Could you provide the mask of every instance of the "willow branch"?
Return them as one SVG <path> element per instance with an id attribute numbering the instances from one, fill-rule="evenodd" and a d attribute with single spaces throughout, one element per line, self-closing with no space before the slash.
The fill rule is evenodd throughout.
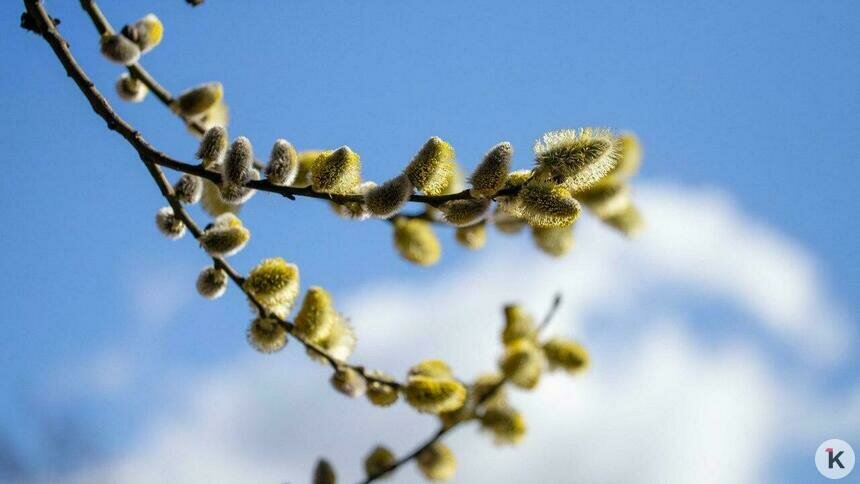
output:
<path id="1" fill-rule="evenodd" d="M 40 0 L 24 0 L 25 7 L 37 32 L 50 46 L 70 77 L 91 105 L 93 111 L 105 121 L 109 130 L 116 132 L 129 142 L 135 150 L 164 197 L 172 208 L 175 214 L 185 225 L 194 238 L 198 239 L 202 235 L 202 231 L 175 196 L 171 185 L 159 166 L 158 160 L 164 156 L 147 142 L 139 132 L 117 114 L 77 62 L 70 50 L 66 41 L 57 30 L 53 21 Z M 311 351 L 324 358 L 333 369 L 338 370 L 349 368 L 356 371 L 368 382 L 376 382 L 399 388 L 401 384 L 372 376 L 363 366 L 352 365 L 333 356 L 317 345 L 307 340 L 296 332 L 294 324 L 270 312 L 251 294 L 244 287 L 244 278 L 223 257 L 215 256 L 211 258 L 215 267 L 222 269 L 234 283 L 249 299 L 257 308 L 261 316 L 276 320 L 293 337 Z"/>
<path id="2" fill-rule="evenodd" d="M 418 457 L 423 452 L 431 447 L 443 438 L 447 433 L 456 428 L 461 424 L 472 420 L 459 420 L 449 425 L 440 425 L 439 429 L 426 440 L 410 452 L 398 459 L 392 464 L 373 476 L 369 476 L 364 480 L 360 482 L 363 484 L 368 484 L 382 478 Z M 494 397 L 508 382 L 508 378 L 505 376 L 487 390 L 474 405 L 474 410 L 478 409 L 485 403 Z M 545 329 L 556 314 L 561 302 L 561 294 L 556 294 L 549 308 L 537 330 L 538 334 Z"/>

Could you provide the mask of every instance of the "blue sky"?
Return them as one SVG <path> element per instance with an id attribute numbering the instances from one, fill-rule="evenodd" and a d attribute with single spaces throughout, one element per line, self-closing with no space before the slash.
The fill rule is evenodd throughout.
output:
<path id="1" fill-rule="evenodd" d="M 849 328 L 855 326 L 860 294 L 860 271 L 855 252 L 860 241 L 854 203 L 860 149 L 856 49 L 860 44 L 859 5 L 849 2 L 662 2 L 659 9 L 644 2 L 360 2 L 210 2 L 194 10 L 178 0 L 155 2 L 105 2 L 104 10 L 117 26 L 153 11 L 166 23 L 165 41 L 142 61 L 174 93 L 203 81 L 221 80 L 231 112 L 230 135 L 248 135 L 263 155 L 277 137 L 289 138 L 299 149 L 348 145 L 363 156 L 365 178 L 381 180 L 400 170 L 428 136 L 439 135 L 455 145 L 462 165 L 471 167 L 490 146 L 505 139 L 514 143 L 517 168 L 529 167 L 532 140 L 549 130 L 597 124 L 635 131 L 644 144 L 647 159 L 639 179 L 656 206 L 673 198 L 677 186 L 694 201 L 699 193 L 719 192 L 731 212 L 775 235 L 778 247 L 811 264 L 815 284 Z M 0 342 L 0 438 L 17 443 L 26 465 L 62 474 L 92 463 L 84 458 L 56 462 L 36 430 L 76 422 L 101 463 L 131 451 L 149 433 L 153 416 L 179 402 L 165 397 L 184 384 L 178 374 L 196 375 L 251 356 L 243 339 L 247 308 L 235 290 L 214 304 L 195 299 L 192 281 L 206 260 L 192 241 L 166 242 L 153 228 L 152 217 L 163 202 L 133 152 L 119 137 L 106 131 L 41 40 L 15 27 L 22 6 L 7 1 L 0 6 L 8 31 L 0 40 L 4 61 L 0 67 L 0 140 L 8 172 L 0 181 L 2 215 L 9 227 L 0 238 L 5 336 Z M 511 240 L 493 233 L 486 257 L 456 247 L 446 232 L 444 260 L 432 269 L 418 269 L 399 260 L 390 248 L 390 228 L 382 222 L 355 223 L 336 218 L 324 204 L 257 195 L 242 215 L 253 231 L 253 243 L 234 260 L 244 271 L 265 256 L 280 255 L 299 264 L 305 286 L 322 284 L 357 308 L 358 295 L 385 281 L 400 281 L 408 287 L 436 284 L 504 253 L 545 264 L 525 235 Z M 799 370 L 816 383 L 811 396 L 838 398 L 860 386 L 856 342 L 839 363 L 821 368 L 761 325 L 746 325 L 751 310 L 707 284 L 688 290 L 670 285 L 646 310 L 655 317 L 678 313 L 686 321 L 681 339 L 719 350 L 727 340 L 751 344 L 771 368 Z M 119 69 L 99 57 L 95 32 L 75 2 L 48 2 L 77 58 L 121 113 L 155 145 L 179 158 L 191 158 L 196 142 L 154 98 L 139 105 L 122 104 L 111 91 Z M 707 233 L 723 201 L 689 217 L 689 234 Z M 730 258 L 749 261 L 750 248 L 730 238 L 712 241 Z M 768 480 L 817 478 L 813 469 L 788 465 L 789 471 L 767 473 Z M 103 395 L 86 375 L 92 365 L 109 368 Z M 802 448 L 784 452 L 778 458 L 794 462 L 806 458 Z M 587 242 L 568 270 L 588 265 Z M 486 299 L 488 315 L 504 302 L 501 289 L 496 299 Z M 298 363 L 296 347 L 277 363 Z M 303 363 L 299 369 L 322 380 L 322 373 Z M 578 232 L 607 232 L 597 224 L 585 225 Z M 613 318 L 597 305 L 594 318 Z M 775 294 L 783 290 L 780 277 L 773 277 Z M 816 323 L 805 321 L 804 331 L 816 332 Z M 543 308 L 538 294 L 527 303 Z M 860 428 L 844 430 L 860 438 Z"/>

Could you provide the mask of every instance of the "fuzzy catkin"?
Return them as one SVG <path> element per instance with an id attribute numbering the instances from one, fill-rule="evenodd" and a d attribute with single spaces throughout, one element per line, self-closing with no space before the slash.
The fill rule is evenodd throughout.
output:
<path id="1" fill-rule="evenodd" d="M 219 164 L 227 149 L 228 143 L 228 137 L 226 129 L 220 126 L 214 126 L 206 131 L 200 143 L 195 156 L 200 160 L 205 168 L 212 168 L 214 165 Z"/>
<path id="2" fill-rule="evenodd" d="M 574 245 L 573 229 L 572 225 L 567 227 L 547 227 L 549 228 L 535 227 L 532 228 L 532 236 L 536 245 L 540 250 L 548 255 L 555 257 L 560 257 L 568 253 Z"/>
<path id="3" fill-rule="evenodd" d="M 116 93 L 122 100 L 133 103 L 138 103 L 144 100 L 149 91 L 148 87 L 141 81 L 124 72 L 119 77 L 116 82 L 115 87 Z"/>
<path id="4" fill-rule="evenodd" d="M 429 195 L 439 195 L 450 185 L 456 168 L 454 161 L 455 153 L 450 144 L 437 137 L 432 137 L 425 143 L 406 168 L 404 172 L 412 183 L 414 187 Z"/>
<path id="5" fill-rule="evenodd" d="M 206 267 L 199 273 L 196 283 L 196 289 L 201 296 L 207 299 L 216 299 L 222 296 L 226 291 L 228 283 L 228 276 L 224 270 L 213 267 Z"/>
<path id="6" fill-rule="evenodd" d="M 283 139 L 278 139 L 274 144 L 270 156 L 269 163 L 266 168 L 266 177 L 272 184 L 280 186 L 290 186 L 295 180 L 299 169 L 298 156 L 294 147 L 287 141 Z"/>
<path id="7" fill-rule="evenodd" d="M 141 53 L 140 48 L 132 41 L 126 37 L 120 34 L 104 34 L 100 40 L 100 50 L 104 57 L 113 62 L 127 66 L 135 63 L 139 60 Z"/>
<path id="8" fill-rule="evenodd" d="M 535 143 L 534 148 L 537 164 L 535 174 L 538 178 L 563 184 L 571 191 L 582 190 L 597 182 L 615 168 L 619 157 L 619 142 L 610 130 L 601 128 L 582 128 L 578 130 L 563 130 L 546 133 L 543 138 Z"/>
<path id="9" fill-rule="evenodd" d="M 200 201 L 203 191 L 203 183 L 202 179 L 194 175 L 187 174 L 183 174 L 173 187 L 176 198 L 183 204 L 195 204 Z"/>
<path id="10" fill-rule="evenodd" d="M 150 13 L 134 23 L 126 25 L 121 32 L 122 34 L 137 45 L 140 50 L 141 54 L 147 53 L 159 44 L 163 38 L 164 28 L 159 18 L 154 14 Z"/>
<path id="11" fill-rule="evenodd" d="M 174 240 L 181 238 L 185 234 L 186 228 L 184 223 L 175 215 L 172 207 L 167 206 L 161 208 L 157 211 L 155 219 L 157 228 L 164 235 L 169 239 Z"/>
<path id="12" fill-rule="evenodd" d="M 408 201 L 414 190 L 413 186 L 406 174 L 402 174 L 370 190 L 365 196 L 365 200 L 367 207 L 374 216 L 381 218 L 388 218 L 398 213 L 401 209 Z"/>
<path id="13" fill-rule="evenodd" d="M 470 250 L 477 250 L 482 248 L 486 245 L 487 236 L 486 223 L 479 223 L 464 227 L 458 227 L 455 232 L 456 241 L 462 246 Z"/>
<path id="14" fill-rule="evenodd" d="M 313 189 L 320 192 L 339 194 L 348 194 L 357 188 L 361 182 L 361 163 L 359 155 L 351 150 L 348 146 L 344 146 L 328 154 L 322 153 L 314 162 L 311 175 Z"/>
<path id="15" fill-rule="evenodd" d="M 473 196 L 480 197 L 489 197 L 493 195 L 504 186 L 507 178 L 507 174 L 513 157 L 513 149 L 511 143 L 507 142 L 503 142 L 496 145 L 487 152 L 482 161 L 473 172 L 470 178 L 471 187 L 470 191 Z"/>
<path id="16" fill-rule="evenodd" d="M 184 116 L 196 116 L 201 115 L 207 111 L 220 103 L 223 98 L 223 85 L 219 82 L 210 82 L 193 87 L 183 92 L 176 98 L 171 106 L 174 111 Z"/>
<path id="17" fill-rule="evenodd" d="M 429 222 L 423 220 L 398 217 L 394 222 L 394 241 L 395 247 L 402 257 L 406 260 L 422 266 L 427 266 L 435 264 L 441 256 L 441 245 Z"/>
<path id="18" fill-rule="evenodd" d="M 263 353 L 272 353 L 280 350 L 287 344 L 287 333 L 285 328 L 276 320 L 269 318 L 262 318 L 258 317 L 252 321 L 247 331 L 247 339 L 250 345 L 257 350 Z"/>
<path id="19" fill-rule="evenodd" d="M 462 227 L 474 224 L 482 220 L 485 216 L 491 204 L 490 199 L 463 199 L 461 200 L 451 200 L 443 203 L 440 208 L 444 215 L 445 221 L 457 227 Z"/>
<path id="20" fill-rule="evenodd" d="M 522 187 L 517 197 L 520 205 L 523 218 L 533 227 L 563 227 L 571 225 L 578 217 L 581 211 L 579 202 L 573 198 L 570 191 L 565 187 L 546 182 L 532 180 Z"/>

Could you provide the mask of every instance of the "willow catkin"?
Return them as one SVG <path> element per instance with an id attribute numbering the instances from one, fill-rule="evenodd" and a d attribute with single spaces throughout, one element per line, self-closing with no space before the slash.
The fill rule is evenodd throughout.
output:
<path id="1" fill-rule="evenodd" d="M 215 126 L 206 131 L 200 143 L 197 151 L 195 157 L 201 161 L 204 167 L 208 169 L 220 163 L 227 149 L 228 143 L 228 137 L 226 129 L 220 126 Z"/>
<path id="2" fill-rule="evenodd" d="M 587 351 L 582 345 L 575 341 L 566 338 L 554 337 L 543 344 L 542 348 L 551 369 L 561 369 L 571 373 L 577 373 L 583 371 L 588 367 L 589 359 Z"/>
<path id="3" fill-rule="evenodd" d="M 313 478 L 313 484 L 336 484 L 336 474 L 330 463 L 324 459 L 320 459 L 315 466 Z"/>
<path id="4" fill-rule="evenodd" d="M 575 199 L 567 188 L 547 182 L 532 180 L 522 187 L 517 196 L 521 210 L 522 217 L 533 227 L 563 227 L 571 225 L 578 217 L 581 210 L 579 202 Z"/>
<path id="5" fill-rule="evenodd" d="M 449 365 L 442 360 L 438 359 L 428 359 L 420 362 L 409 369 L 408 376 L 424 376 L 438 378 L 448 378 L 452 377 L 452 371 Z"/>
<path id="6" fill-rule="evenodd" d="M 398 217 L 394 222 L 394 241 L 395 247 L 401 256 L 406 260 L 422 266 L 427 266 L 435 264 L 441 256 L 441 245 L 429 222 L 423 220 Z"/>
<path id="7" fill-rule="evenodd" d="M 401 174 L 370 190 L 365 196 L 365 203 L 370 212 L 375 216 L 381 218 L 388 218 L 398 213 L 401 209 L 408 201 L 414 190 L 413 186 L 409 179 L 405 174 Z"/>
<path id="8" fill-rule="evenodd" d="M 219 104 L 223 98 L 223 85 L 219 82 L 209 82 L 191 88 L 179 94 L 172 104 L 171 107 L 174 111 L 184 116 L 196 116 L 201 115 Z"/>
<path id="9" fill-rule="evenodd" d="M 623 133 L 618 136 L 619 150 L 620 150 L 618 163 L 614 169 L 607 176 L 619 180 L 627 179 L 636 173 L 640 167 L 643 154 L 641 145 L 635 134 L 631 133 Z"/>
<path id="10" fill-rule="evenodd" d="M 141 81 L 124 72 L 118 78 L 115 85 L 115 89 L 118 96 L 125 101 L 134 103 L 138 103 L 144 100 L 149 91 L 148 87 Z"/>
<path id="11" fill-rule="evenodd" d="M 510 344 L 519 339 L 524 338 L 532 341 L 536 341 L 537 335 L 537 329 L 533 317 L 524 310 L 520 305 L 510 304 L 503 308 L 505 322 L 501 337 L 502 343 L 506 345 Z"/>
<path id="12" fill-rule="evenodd" d="M 270 156 L 269 163 L 266 168 L 266 177 L 272 184 L 280 186 L 290 186 L 295 180 L 299 170 L 298 156 L 294 147 L 287 141 L 279 138 L 274 144 Z"/>
<path id="13" fill-rule="evenodd" d="M 535 174 L 538 178 L 564 184 L 570 190 L 574 191 L 583 189 L 597 182 L 615 168 L 619 157 L 619 144 L 611 130 L 600 128 L 582 128 L 578 130 L 563 130 L 546 133 L 543 138 L 535 143 L 534 148 L 537 164 Z"/>
<path id="14" fill-rule="evenodd" d="M 508 142 L 503 142 L 496 145 L 488 151 L 481 162 L 473 172 L 470 178 L 471 187 L 470 192 L 473 196 L 480 197 L 488 197 L 492 196 L 504 186 L 506 181 L 508 172 L 513 156 L 513 150 L 512 145 Z"/>
<path id="15" fill-rule="evenodd" d="M 623 182 L 608 179 L 597 184 L 585 190 L 575 193 L 574 197 L 580 201 L 596 215 L 601 219 L 605 219 L 621 213 L 632 203 L 629 186 Z"/>
<path id="16" fill-rule="evenodd" d="M 200 201 L 203 191 L 203 183 L 202 179 L 194 175 L 188 174 L 183 174 L 173 187 L 176 198 L 183 204 L 195 204 Z"/>
<path id="17" fill-rule="evenodd" d="M 141 53 L 140 48 L 132 41 L 121 34 L 103 34 L 100 40 L 100 50 L 104 57 L 113 62 L 127 66 L 135 63 L 139 60 Z"/>
<path id="18" fill-rule="evenodd" d="M 568 253 L 572 248 L 574 244 L 573 225 L 566 227 L 547 227 L 549 228 L 535 227 L 532 228 L 532 237 L 537 247 L 543 252 L 554 257 L 560 257 Z"/>
<path id="19" fill-rule="evenodd" d="M 311 176 L 313 189 L 320 192 L 339 194 L 348 194 L 357 188 L 361 182 L 361 163 L 359 155 L 351 150 L 348 146 L 344 146 L 328 154 L 324 153 L 318 156 L 313 165 Z"/>
<path id="20" fill-rule="evenodd" d="M 283 308 L 288 312 L 292 307 L 298 295 L 300 280 L 298 267 L 294 264 L 289 263 L 280 257 L 265 259 L 252 269 L 243 283 L 243 287 L 249 295 L 266 308 Z"/>
<path id="21" fill-rule="evenodd" d="M 455 232 L 456 241 L 462 246 L 470 250 L 477 250 L 484 247 L 486 243 L 487 236 L 486 223 L 479 223 L 464 227 L 458 227 Z"/>
<path id="22" fill-rule="evenodd" d="M 504 374 L 512 384 L 525 389 L 532 389 L 537 386 L 540 379 L 543 368 L 543 356 L 541 350 L 536 346 L 534 342 L 525 338 L 521 338 L 505 346 L 505 352 L 500 362 L 500 368 Z"/>
<path id="23" fill-rule="evenodd" d="M 294 321 L 296 333 L 312 343 L 321 343 L 331 334 L 339 316 L 334 308 L 330 294 L 325 289 L 313 285 L 306 293 L 299 312 Z"/>
<path id="24" fill-rule="evenodd" d="M 254 155 L 252 145 L 248 138 L 241 136 L 234 140 L 227 152 L 223 162 L 222 171 L 223 178 L 222 183 L 225 185 L 244 185 L 251 180 L 252 175 L 251 173 L 254 168 Z"/>
<path id="25" fill-rule="evenodd" d="M 363 395 L 366 390 L 366 384 L 364 378 L 354 369 L 347 367 L 343 367 L 334 372 L 330 380 L 331 384 L 336 390 L 345 395 L 354 398 Z"/>
<path id="26" fill-rule="evenodd" d="M 445 221 L 455 226 L 460 227 L 471 225 L 483 220 L 491 204 L 490 199 L 462 199 L 458 200 L 452 200 L 445 202 L 439 207 L 444 215 Z"/>
<path id="27" fill-rule="evenodd" d="M 450 185 L 456 168 L 454 160 L 456 154 L 450 144 L 437 137 L 432 137 L 425 143 L 406 168 L 404 172 L 414 187 L 429 195 L 439 195 Z"/>
<path id="28" fill-rule="evenodd" d="M 377 446 L 365 457 L 364 464 L 365 472 L 368 477 L 374 477 L 384 472 L 394 465 L 396 461 L 396 457 L 394 455 L 388 448 L 381 446 Z"/>
<path id="29" fill-rule="evenodd" d="M 126 37 L 137 45 L 142 55 L 150 51 L 160 43 L 163 37 L 164 29 L 163 25 L 158 17 L 154 14 L 150 13 L 137 21 L 124 27 L 120 33 Z"/>
<path id="30" fill-rule="evenodd" d="M 199 241 L 204 250 L 210 255 L 215 256 L 231 256 L 241 250 L 246 245 L 250 238 L 250 232 L 242 224 L 241 220 L 232 213 L 227 212 L 216 217 L 212 224 L 206 228 L 200 236 Z"/>
<path id="31" fill-rule="evenodd" d="M 224 270 L 213 267 L 205 267 L 199 274 L 196 283 L 196 289 L 201 296 L 207 299 L 216 299 L 222 296 L 226 291 L 228 283 L 228 276 Z"/>
<path id="32" fill-rule="evenodd" d="M 610 217 L 604 218 L 604 222 L 620 231 L 629 237 L 635 237 L 643 230 L 645 222 L 637 208 L 631 204 L 622 211 Z"/>
<path id="33" fill-rule="evenodd" d="M 416 462 L 420 471 L 427 479 L 437 481 L 443 481 L 451 479 L 454 475 L 456 471 L 456 459 L 452 451 L 445 445 L 440 442 L 436 442 L 429 447 L 421 451 L 416 458 Z"/>
<path id="34" fill-rule="evenodd" d="M 181 238 L 185 234 L 186 228 L 184 223 L 174 213 L 173 208 L 169 206 L 166 206 L 159 209 L 156 214 L 155 220 L 158 230 L 169 239 L 174 240 Z"/>
<path id="35" fill-rule="evenodd" d="M 263 353 L 272 353 L 280 350 L 286 345 L 287 339 L 287 333 L 285 328 L 276 319 L 258 317 L 252 321 L 247 331 L 247 339 L 250 345 L 257 350 Z"/>
<path id="36" fill-rule="evenodd" d="M 437 414 L 456 410 L 464 405 L 467 394 L 466 388 L 459 382 L 452 378 L 416 375 L 409 377 L 403 390 L 406 401 L 419 412 Z"/>
<path id="37" fill-rule="evenodd" d="M 390 375 L 379 370 L 369 370 L 368 375 L 380 381 L 369 380 L 367 384 L 367 389 L 366 396 L 373 405 L 384 407 L 394 404 L 399 399 L 399 393 L 395 385 L 394 378 Z"/>
<path id="38" fill-rule="evenodd" d="M 527 428 L 525 421 L 521 413 L 510 407 L 504 406 L 488 407 L 481 416 L 480 420 L 481 428 L 493 434 L 496 443 L 500 445 L 509 444 L 515 444 L 521 441 L 526 434 Z"/>

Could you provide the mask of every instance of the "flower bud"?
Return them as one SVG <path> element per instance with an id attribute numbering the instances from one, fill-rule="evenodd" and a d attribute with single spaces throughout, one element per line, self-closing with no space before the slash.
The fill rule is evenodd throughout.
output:
<path id="1" fill-rule="evenodd" d="M 409 377 L 403 391 L 407 402 L 419 412 L 437 414 L 456 410 L 464 405 L 467 394 L 466 388 L 459 382 L 452 378 L 438 378 L 429 376 L 417 375 Z"/>
<path id="2" fill-rule="evenodd" d="M 367 477 L 374 477 L 381 474 L 386 471 L 394 465 L 396 461 L 396 458 L 390 450 L 382 446 L 377 446 L 370 454 L 365 457 L 364 466 Z"/>
<path id="3" fill-rule="evenodd" d="M 311 342 L 318 344 L 329 336 L 339 317 L 333 306 L 330 294 L 325 289 L 313 285 L 306 293 L 299 312 L 294 321 L 296 334 Z"/>
<path id="4" fill-rule="evenodd" d="M 404 173 L 398 176 L 369 191 L 365 197 L 366 204 L 371 213 L 375 216 L 381 218 L 388 218 L 399 212 L 408 201 L 413 192 L 414 188 L 408 177 Z"/>
<path id="5" fill-rule="evenodd" d="M 582 128 L 578 130 L 563 130 L 546 133 L 541 140 L 535 143 L 534 150 L 538 166 L 534 172 L 540 179 L 564 184 L 571 191 L 581 190 L 595 183 L 608 174 L 617 165 L 619 156 L 619 144 L 610 130 L 599 128 Z"/>
<path id="6" fill-rule="evenodd" d="M 222 296 L 226 292 L 228 281 L 228 276 L 224 270 L 213 267 L 205 267 L 200 273 L 197 279 L 196 286 L 198 293 L 203 297 L 207 299 L 216 299 Z"/>
<path id="7" fill-rule="evenodd" d="M 484 157 L 482 161 L 471 175 L 470 182 L 473 187 L 469 190 L 473 196 L 480 197 L 491 197 L 505 185 L 507 175 L 513 156 L 513 150 L 512 145 L 508 142 L 502 142 L 491 148 Z"/>
<path id="8" fill-rule="evenodd" d="M 573 225 L 566 227 L 551 227 L 547 228 L 533 227 L 532 232 L 533 239 L 540 250 L 549 255 L 555 257 L 560 257 L 568 253 L 573 246 L 574 242 L 573 233 Z"/>
<path id="9" fill-rule="evenodd" d="M 390 375 L 378 370 L 372 370 L 367 373 L 377 379 L 391 382 L 391 385 L 376 381 L 368 381 L 368 385 L 366 396 L 371 403 L 377 406 L 386 407 L 392 405 L 398 400 L 399 396 L 398 390 L 394 385 L 394 379 Z"/>
<path id="10" fill-rule="evenodd" d="M 506 345 L 505 352 L 500 362 L 500 368 L 504 374 L 512 384 L 525 389 L 533 389 L 539 382 L 543 367 L 543 356 L 539 348 L 530 340 L 523 338 Z"/>
<path id="11" fill-rule="evenodd" d="M 525 421 L 521 413 L 509 407 L 491 407 L 485 411 L 480 420 L 481 428 L 490 432 L 494 435 L 496 444 L 515 444 L 522 440 L 525 435 L 527 429 Z"/>
<path id="12" fill-rule="evenodd" d="M 276 257 L 263 260 L 251 270 L 243 285 L 244 289 L 259 303 L 270 310 L 280 307 L 289 312 L 297 297 L 299 290 L 299 271 L 297 266 L 286 262 L 282 257 Z"/>
<path id="13" fill-rule="evenodd" d="M 572 197 L 571 193 L 567 188 L 549 183 L 532 180 L 521 189 L 517 197 L 521 206 L 523 218 L 533 227 L 563 227 L 571 225 L 578 217 L 581 211 L 579 202 Z"/>
<path id="14" fill-rule="evenodd" d="M 320 459 L 317 463 L 314 471 L 313 484 L 336 484 L 336 475 L 334 469 L 328 461 L 324 459 Z"/>
<path id="15" fill-rule="evenodd" d="M 438 378 L 448 378 L 452 377 L 452 372 L 448 364 L 441 360 L 437 359 L 428 359 L 420 362 L 409 369 L 408 376 L 424 376 Z"/>
<path id="16" fill-rule="evenodd" d="M 585 348 L 580 344 L 574 341 L 563 338 L 555 337 L 543 344 L 543 350 L 551 369 L 559 368 L 571 373 L 577 373 L 586 369 L 589 362 L 588 354 Z"/>
<path id="17" fill-rule="evenodd" d="M 241 185 L 230 183 L 222 183 L 219 192 L 221 198 L 225 203 L 238 206 L 243 204 L 249 200 L 256 192 L 256 190 L 243 185 Z M 248 174 L 249 179 L 254 181 L 259 180 L 260 174 L 256 168 L 251 168 Z"/>
<path id="18" fill-rule="evenodd" d="M 184 116 L 199 116 L 220 103 L 223 98 L 223 85 L 219 82 L 210 82 L 193 87 L 181 93 L 173 102 L 171 106 L 174 111 Z"/>
<path id="19" fill-rule="evenodd" d="M 394 221 L 394 239 L 395 247 L 403 258 L 418 265 L 427 266 L 435 264 L 441 256 L 441 245 L 429 222 L 423 220 L 400 217 Z"/>
<path id="20" fill-rule="evenodd" d="M 181 203 L 188 204 L 196 204 L 200 199 L 203 192 L 203 181 L 199 177 L 188 174 L 183 174 L 174 186 L 174 193 L 176 197 Z"/>
<path id="21" fill-rule="evenodd" d="M 252 321 L 247 331 L 247 339 L 250 345 L 257 350 L 263 353 L 272 353 L 280 350 L 286 345 L 287 339 L 287 333 L 285 327 L 276 320 L 271 318 L 262 318 L 258 317 Z"/>
<path id="22" fill-rule="evenodd" d="M 364 394 L 366 390 L 366 383 L 362 376 L 354 369 L 348 367 L 344 367 L 337 370 L 332 376 L 330 381 L 334 388 L 341 393 L 352 398 L 360 396 Z"/>
<path id="23" fill-rule="evenodd" d="M 115 87 L 117 94 L 122 100 L 134 103 L 140 102 L 145 98 L 149 91 L 148 87 L 141 81 L 133 77 L 127 73 L 122 73 L 117 80 Z"/>
<path id="24" fill-rule="evenodd" d="M 361 182 L 361 166 L 360 157 L 347 146 L 344 146 L 327 155 L 322 153 L 314 162 L 311 175 L 313 189 L 320 192 L 339 194 L 348 194 L 357 188 Z"/>
<path id="25" fill-rule="evenodd" d="M 215 184 L 208 180 L 203 180 L 203 193 L 201 199 L 201 207 L 205 212 L 214 217 L 218 216 L 225 213 L 235 212 L 238 210 L 239 206 L 232 205 L 224 201 L 221 197 L 221 191 L 218 185 Z"/>
<path id="26" fill-rule="evenodd" d="M 230 147 L 227 151 L 222 168 L 223 182 L 224 185 L 244 185 L 251 180 L 251 173 L 254 169 L 254 156 L 252 146 L 248 138 L 241 136 L 234 140 Z"/>
<path id="27" fill-rule="evenodd" d="M 448 480 L 452 478 L 456 471 L 456 459 L 452 451 L 445 445 L 438 441 L 419 453 L 416 458 L 416 462 L 421 473 L 429 480 L 442 481 Z"/>
<path id="28" fill-rule="evenodd" d="M 464 247 L 471 250 L 476 250 L 482 248 L 486 243 L 486 224 L 482 223 L 479 223 L 464 227 L 458 227 L 455 233 L 455 237 L 458 243 Z"/>
<path id="29" fill-rule="evenodd" d="M 161 42 L 164 30 L 163 25 L 155 14 L 150 13 L 132 24 L 128 24 L 122 29 L 121 33 L 126 37 L 137 45 L 143 55 L 147 53 Z"/>
<path id="30" fill-rule="evenodd" d="M 490 199 L 464 199 L 462 200 L 451 200 L 443 203 L 440 207 L 447 222 L 458 227 L 463 227 L 477 223 L 483 219 L 491 203 Z"/>
<path id="31" fill-rule="evenodd" d="M 336 214 L 344 218 L 356 220 L 365 220 L 371 216 L 371 212 L 364 201 L 358 202 L 354 202 L 338 203 L 330 200 L 330 205 Z M 365 196 L 377 187 L 376 183 L 372 181 L 368 181 L 360 184 L 351 194 L 355 194 Z"/>
<path id="32" fill-rule="evenodd" d="M 502 334 L 502 340 L 503 344 L 507 345 L 521 338 L 524 338 L 532 341 L 536 341 L 537 335 L 537 329 L 534 323 L 533 317 L 526 312 L 521 306 L 512 304 L 504 306 L 505 325 Z"/>
<path id="33" fill-rule="evenodd" d="M 625 183 L 609 180 L 594 185 L 586 190 L 575 193 L 575 198 L 583 203 L 601 219 L 605 219 L 621 213 L 632 203 L 629 186 Z"/>
<path id="34" fill-rule="evenodd" d="M 636 207 L 631 204 L 622 211 L 614 215 L 603 220 L 607 224 L 617 229 L 629 237 L 634 237 L 640 233 L 644 227 L 644 220 Z"/>
<path id="35" fill-rule="evenodd" d="M 244 227 L 239 219 L 233 213 L 227 212 L 220 215 L 216 218 L 211 226 L 207 227 L 201 235 L 199 241 L 204 250 L 211 256 L 232 256 L 243 248 L 247 243 L 250 238 L 250 232 Z"/>
<path id="36" fill-rule="evenodd" d="M 159 231 L 169 239 L 174 240 L 181 238 L 185 233 L 186 228 L 184 223 L 177 217 L 176 217 L 172 208 L 173 207 L 168 206 L 158 209 L 155 220 Z"/>
<path id="37" fill-rule="evenodd" d="M 215 165 L 219 164 L 226 151 L 228 143 L 228 138 L 226 129 L 220 126 L 215 126 L 206 131 L 201 141 L 195 157 L 200 160 L 205 168 L 210 169 Z"/>
<path id="38" fill-rule="evenodd" d="M 455 153 L 450 144 L 437 137 L 431 137 L 423 146 L 406 168 L 405 173 L 414 187 L 429 195 L 439 195 L 450 185 L 456 168 L 454 162 Z"/>
<path id="39" fill-rule="evenodd" d="M 278 139 L 273 146 L 270 156 L 270 161 L 266 168 L 266 177 L 272 184 L 280 186 L 289 186 L 295 181 L 299 168 L 298 157 L 295 148 L 288 142 L 282 139 Z"/>
<path id="40" fill-rule="evenodd" d="M 100 52 L 110 61 L 124 65 L 130 65 L 137 62 L 141 54 L 139 47 L 133 42 L 121 34 L 104 34 L 100 40 Z"/>

